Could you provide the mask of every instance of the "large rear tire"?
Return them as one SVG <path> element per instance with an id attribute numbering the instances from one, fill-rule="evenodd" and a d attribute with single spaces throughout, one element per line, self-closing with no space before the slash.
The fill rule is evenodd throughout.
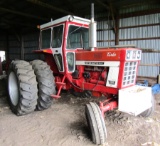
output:
<path id="1" fill-rule="evenodd" d="M 90 102 L 90 103 L 86 105 L 85 111 L 87 122 L 88 125 L 90 130 L 93 143 L 100 145 L 105 143 L 107 138 L 107 132 L 105 124 L 104 119 L 102 116 L 101 112 L 97 104 L 92 102 Z"/>
<path id="2" fill-rule="evenodd" d="M 36 107 L 38 95 L 37 97 L 37 86 L 36 77 L 33 70 L 31 65 L 27 62 L 22 60 L 15 60 L 17 61 L 12 61 L 10 65 L 8 77 L 8 96 L 10 107 L 13 113 L 14 113 L 19 116 L 22 115 L 24 115 L 30 113 L 34 111 Z"/>
<path id="3" fill-rule="evenodd" d="M 52 102 L 52 99 L 51 94 L 56 94 L 55 85 L 54 77 L 52 72 L 49 66 L 48 64 L 47 66 L 47 63 L 40 60 L 35 60 L 31 62 L 31 64 L 33 68 L 36 75 L 36 77 L 38 84 L 38 97 L 37 106 L 37 110 L 42 110 L 47 109 L 51 106 Z"/>

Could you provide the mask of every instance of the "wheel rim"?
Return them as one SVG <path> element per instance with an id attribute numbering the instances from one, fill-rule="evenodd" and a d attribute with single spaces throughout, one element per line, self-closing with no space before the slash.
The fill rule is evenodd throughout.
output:
<path id="1" fill-rule="evenodd" d="M 13 105 L 16 106 L 18 104 L 19 94 L 18 88 L 18 84 L 16 76 L 14 72 L 11 72 L 9 75 L 9 77 L 8 86 L 10 99 Z"/>

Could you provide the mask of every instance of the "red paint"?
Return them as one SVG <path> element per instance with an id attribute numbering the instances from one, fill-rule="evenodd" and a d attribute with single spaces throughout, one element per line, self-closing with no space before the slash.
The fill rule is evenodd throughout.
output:
<path id="1" fill-rule="evenodd" d="M 52 50 L 49 48 L 47 49 L 39 50 L 35 50 L 32 52 L 39 53 L 45 53 L 52 54 Z"/>
<path id="2" fill-rule="evenodd" d="M 105 102 L 100 102 L 100 109 L 102 113 L 103 118 L 104 117 L 104 113 L 110 110 L 112 110 L 118 107 L 118 102 L 114 100 L 115 101 L 110 101 L 110 103 L 108 99 L 108 102 L 104 101 Z M 111 100 L 111 99 L 110 98 L 110 100 Z M 106 103 L 108 104 L 105 104 Z"/>
<path id="3" fill-rule="evenodd" d="M 95 48 L 95 51 L 83 50 L 83 48 L 69 49 L 67 49 L 67 38 L 70 24 L 71 25 L 75 25 L 80 27 L 84 27 L 88 28 L 87 24 L 78 23 L 74 22 L 66 21 L 58 24 L 55 24 L 54 26 L 62 24 L 64 25 L 63 39 L 62 44 L 62 54 L 64 70 L 65 71 L 61 72 L 58 69 L 54 59 L 53 54 L 54 49 L 49 48 L 42 50 L 37 50 L 34 52 L 39 53 L 43 53 L 45 56 L 45 60 L 51 68 L 55 77 L 55 82 L 57 89 L 57 94 L 55 95 L 50 95 L 54 98 L 59 98 L 62 89 L 67 90 L 71 89 L 72 87 L 75 91 L 80 92 L 84 90 L 89 90 L 92 92 L 93 96 L 100 97 L 102 94 L 105 95 L 109 94 L 118 96 L 118 93 L 119 89 L 128 87 L 134 85 L 136 80 L 134 80 L 134 83 L 125 87 L 123 87 L 123 81 L 124 71 L 126 59 L 126 51 L 129 50 L 137 50 L 139 49 L 131 48 Z M 76 71 L 77 75 L 75 76 L 72 75 L 72 72 L 69 72 L 67 62 L 66 56 L 67 52 L 71 52 L 75 53 L 76 62 L 77 61 L 112 61 L 112 62 L 116 61 L 120 62 L 119 69 L 117 88 L 109 87 L 106 86 L 107 78 L 108 76 L 109 66 L 106 66 L 96 67 L 84 65 L 79 65 L 75 66 Z M 106 111 L 111 110 L 118 107 L 118 102 L 114 97 L 113 99 L 111 95 L 111 98 L 100 103 L 100 107 L 103 116 Z M 131 61 L 135 61 L 139 63 L 139 61 L 133 60 L 129 60 Z M 136 71 L 137 72 L 138 70 L 138 65 Z M 87 74 L 88 76 L 85 75 Z"/>
<path id="4" fill-rule="evenodd" d="M 52 54 L 49 54 L 45 53 L 44 56 L 45 56 L 45 60 L 50 67 L 54 74 L 54 75 L 59 74 L 60 74 L 60 73 L 58 69 Z"/>
<path id="5" fill-rule="evenodd" d="M 94 91 L 92 91 L 92 96 L 97 97 L 101 97 L 102 95 L 102 93 Z"/>

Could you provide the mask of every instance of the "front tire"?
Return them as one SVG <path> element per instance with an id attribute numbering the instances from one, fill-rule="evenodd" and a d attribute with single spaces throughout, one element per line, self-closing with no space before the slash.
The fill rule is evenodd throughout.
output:
<path id="1" fill-rule="evenodd" d="M 15 60 L 17 61 L 12 61 L 10 65 L 8 77 L 8 96 L 10 107 L 13 113 L 14 113 L 19 116 L 22 115 L 24 115 L 30 113 L 34 111 L 36 107 L 38 95 L 37 97 L 37 86 L 36 77 L 33 70 L 31 65 L 27 62 L 22 60 Z"/>
<path id="2" fill-rule="evenodd" d="M 85 111 L 86 115 L 87 123 L 89 127 L 91 134 L 91 136 L 93 143 L 100 145 L 104 144 L 106 142 L 107 136 L 107 132 L 105 124 L 104 119 L 102 116 L 101 112 L 97 104 L 92 102 L 90 102 L 90 103 L 86 105 Z"/>
<path id="3" fill-rule="evenodd" d="M 152 105 L 151 108 L 150 108 L 147 110 L 141 113 L 140 116 L 144 117 L 148 117 L 152 115 L 154 113 L 156 104 L 155 99 L 153 94 L 151 100 Z"/>
<path id="4" fill-rule="evenodd" d="M 37 110 L 42 110 L 47 109 L 51 106 L 52 102 L 52 99 L 51 94 L 56 94 L 55 86 L 55 82 L 54 79 L 53 74 L 49 66 L 48 64 L 47 66 L 47 63 L 40 60 L 35 60 L 31 62 L 31 64 L 33 68 L 36 75 L 37 80 L 38 84 L 38 97 L 37 106 Z"/>

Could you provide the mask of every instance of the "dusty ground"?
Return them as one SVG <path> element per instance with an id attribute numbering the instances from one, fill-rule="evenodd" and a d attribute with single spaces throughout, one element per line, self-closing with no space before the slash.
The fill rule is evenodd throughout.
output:
<path id="1" fill-rule="evenodd" d="M 47 110 L 40 112 L 36 111 L 28 115 L 24 116 L 17 117 L 11 112 L 7 103 L 6 96 L 1 95 L 0 100 L 0 146 L 94 146 L 90 139 L 90 137 L 84 114 L 84 105 L 90 101 L 95 99 L 83 99 L 74 97 L 63 93 L 63 98 L 57 101 L 54 101 L 53 105 Z M 106 146 L 139 146 L 147 142 L 155 142 L 160 144 L 160 106 L 157 102 L 157 108 L 153 116 L 145 119 L 141 117 L 133 117 L 116 111 L 108 113 L 105 119 L 106 124 L 108 133 L 108 140 Z M 160 95 L 156 95 L 156 99 L 160 101 Z"/>

